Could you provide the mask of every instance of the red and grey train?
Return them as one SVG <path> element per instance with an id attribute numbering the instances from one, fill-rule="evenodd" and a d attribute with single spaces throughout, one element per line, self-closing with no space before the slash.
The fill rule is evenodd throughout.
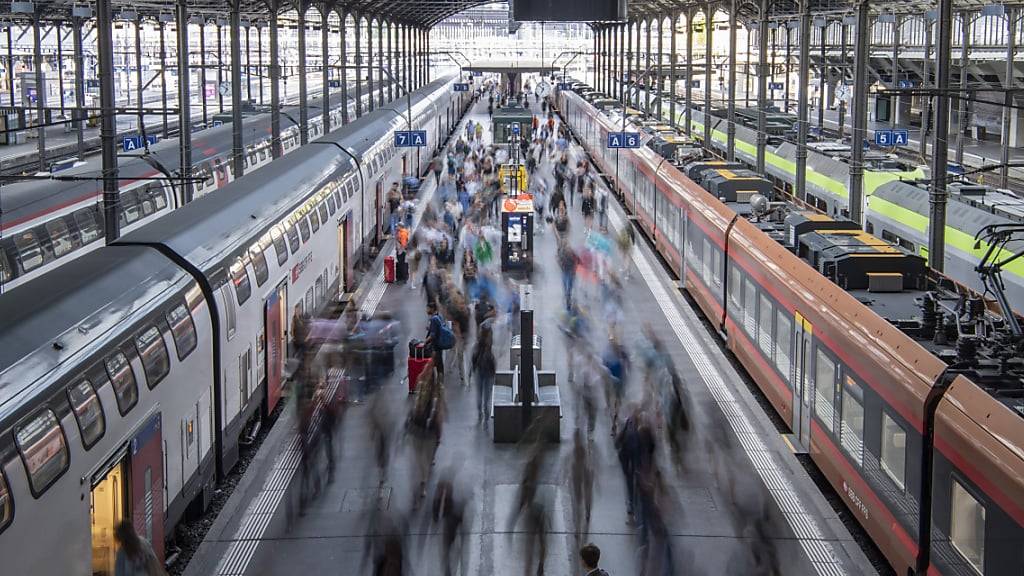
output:
<path id="1" fill-rule="evenodd" d="M 605 147 L 607 134 L 622 128 L 571 90 L 561 90 L 557 96 L 561 114 L 671 268 L 707 318 L 792 431 L 794 442 L 805 449 L 898 574 L 1021 574 L 1024 569 L 1024 384 L 1019 342 L 985 328 L 1000 323 L 982 308 L 960 297 L 958 308 L 926 288 L 920 277 L 898 268 L 912 261 L 898 250 L 882 247 L 863 232 L 850 230 L 820 214 L 795 215 L 811 223 L 807 237 L 800 237 L 801 229 L 770 226 L 751 215 L 750 203 L 724 201 L 689 178 L 685 172 L 649 149 L 610 150 Z M 824 262 L 836 249 L 852 253 L 840 266 L 882 262 L 878 278 L 895 275 L 902 284 L 892 292 L 867 291 L 852 275 L 836 277 L 835 259 Z M 815 242 L 827 247 L 816 253 Z"/>
<path id="2" fill-rule="evenodd" d="M 352 267 L 362 245 L 385 232 L 386 218 L 383 192 L 404 174 L 419 174 L 456 125 L 470 98 L 453 90 L 454 76 L 434 81 L 411 95 L 412 127 L 427 131 L 427 147 L 395 149 L 391 132 L 407 127 L 406 99 L 400 99 L 304 146 L 255 173 L 249 174 L 51 272 L 11 290 L 0 299 L 4 329 L 0 334 L 0 550 L 5 574 L 111 574 L 116 550 L 111 531 L 121 519 L 130 519 L 163 560 L 165 539 L 181 519 L 206 508 L 218 481 L 237 462 L 240 439 L 278 405 L 284 385 L 289 323 L 294 313 L 319 309 L 352 286 Z"/>

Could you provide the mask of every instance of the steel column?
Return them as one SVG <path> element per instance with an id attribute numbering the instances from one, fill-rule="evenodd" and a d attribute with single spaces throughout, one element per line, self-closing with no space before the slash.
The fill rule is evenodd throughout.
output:
<path id="1" fill-rule="evenodd" d="M 259 95 L 259 103 L 261 107 L 265 104 L 264 89 L 265 79 L 268 74 L 264 71 L 263 54 L 263 31 L 262 22 L 257 25 L 257 71 Z"/>
<path id="2" fill-rule="evenodd" d="M 848 27 L 845 21 L 841 21 L 840 30 L 841 57 L 840 58 L 837 89 L 833 90 L 833 94 L 838 94 L 838 86 L 844 85 L 846 80 L 847 56 L 847 47 Z M 840 139 L 844 137 L 846 121 L 846 102 L 845 98 L 838 98 L 837 106 L 838 108 L 838 134 Z"/>
<path id="3" fill-rule="evenodd" d="M 56 51 L 58 78 L 59 100 L 59 105 L 62 117 L 65 115 L 64 86 L 64 79 L 63 70 L 64 72 L 63 59 L 62 22 L 56 21 L 55 28 L 57 33 L 56 44 Z"/>
<path id="4" fill-rule="evenodd" d="M 278 0 L 270 0 L 269 5 L 270 10 L 269 33 L 269 66 L 271 109 L 272 154 L 275 159 L 283 155 L 283 148 L 281 138 L 281 112 L 280 89 L 281 68 L 280 63 L 278 14 L 279 10 Z"/>
<path id="5" fill-rule="evenodd" d="M 803 200 L 806 196 L 806 176 L 808 152 L 807 147 L 807 141 L 809 124 L 810 86 L 810 70 L 811 0 L 802 0 L 800 5 L 799 36 L 799 58 L 798 79 L 799 91 L 797 107 L 798 111 L 798 129 L 797 138 L 795 195 Z M 787 26 L 787 41 L 791 30 Z M 787 75 L 790 61 L 787 57 Z M 787 79 L 787 94 L 788 92 L 788 77 Z"/>
<path id="6" fill-rule="evenodd" d="M 322 64 L 321 69 L 322 91 L 322 111 L 323 131 L 324 135 L 330 131 L 330 116 L 331 108 L 330 101 L 329 74 L 330 70 L 329 61 L 329 16 L 331 12 L 328 6 L 324 5 L 321 10 L 321 46 Z"/>
<path id="7" fill-rule="evenodd" d="M 633 75 L 633 55 L 632 51 L 633 43 L 633 24 L 627 22 L 626 25 L 625 66 L 625 74 L 622 85 L 623 87 L 621 91 L 623 106 L 627 106 L 631 105 L 631 97 L 629 93 L 630 86 L 629 81 L 634 80 Z"/>
<path id="8" fill-rule="evenodd" d="M 851 142 L 850 192 L 849 201 L 850 219 L 863 226 L 864 183 L 863 179 L 864 167 L 864 150 L 862 144 L 867 135 L 867 90 L 869 82 L 867 71 L 867 65 L 870 34 L 869 19 L 869 0 L 860 0 L 857 6 L 856 19 L 857 17 L 855 48 L 854 92 L 852 105 L 853 123 Z"/>
<path id="9" fill-rule="evenodd" d="M 181 184 L 180 199 L 186 203 L 192 201 L 192 186 L 187 179 L 191 176 L 192 170 L 191 137 L 191 100 L 190 90 L 191 74 L 189 68 L 188 13 L 187 0 L 178 0 L 176 4 L 176 41 L 178 81 L 179 156 Z"/>
<path id="10" fill-rule="evenodd" d="M 245 48 L 246 92 L 246 99 L 251 102 L 253 100 L 252 95 L 252 91 L 251 80 L 253 75 L 251 59 L 251 23 L 245 26 Z"/>
<path id="11" fill-rule="evenodd" d="M 931 187 L 929 196 L 930 212 L 928 259 L 930 267 L 940 273 L 944 271 L 944 266 L 947 190 L 947 167 L 949 148 L 948 141 L 950 117 L 950 92 L 946 89 L 935 97 L 936 107 L 934 137 L 932 150 Z M 951 62 L 952 28 L 952 0 L 939 0 L 938 11 L 938 26 L 936 44 L 936 86 L 945 88 L 949 85 Z"/>
<path id="12" fill-rule="evenodd" d="M 376 107 L 373 78 L 374 67 L 373 58 L 374 54 L 373 49 L 373 20 L 368 16 L 366 21 L 367 43 L 366 73 L 367 83 L 368 110 L 372 112 Z"/>
<path id="13" fill-rule="evenodd" d="M 614 79 L 616 89 L 613 91 L 618 95 L 620 102 L 625 103 L 624 91 L 626 70 L 626 54 L 628 51 L 628 46 L 626 43 L 626 31 L 629 24 L 622 23 L 617 26 L 617 62 L 616 75 Z"/>
<path id="14" fill-rule="evenodd" d="M 1009 188 L 1010 134 L 1012 127 L 1012 119 L 1011 114 L 1015 99 L 1011 91 L 1014 87 L 1017 23 L 1017 8 L 1007 5 L 1005 15 L 1007 23 L 1007 41 L 1006 64 L 1003 83 L 1006 90 L 1002 109 L 1000 187 Z"/>
<path id="15" fill-rule="evenodd" d="M 205 34 L 207 24 L 206 17 L 203 15 L 200 27 L 200 82 L 199 91 L 201 104 L 204 129 L 208 127 L 208 105 L 206 97 L 207 74 Z M 186 45 L 184 50 L 188 51 L 189 47 Z M 182 49 L 179 45 L 179 51 Z"/>
<path id="16" fill-rule="evenodd" d="M 169 130 L 169 111 L 167 99 L 167 90 L 166 81 L 167 75 L 166 52 L 166 41 L 165 39 L 166 25 L 162 20 L 159 24 L 160 36 L 159 40 L 160 62 L 161 91 L 162 113 L 162 137 L 167 138 Z"/>
<path id="17" fill-rule="evenodd" d="M 115 146 L 116 126 L 114 84 L 114 67 L 111 0 L 97 0 L 96 8 L 97 48 L 100 89 L 100 101 L 101 115 L 100 128 L 103 184 L 103 210 L 105 240 L 108 245 L 119 237 L 119 196 L 117 155 Z"/>
<path id="18" fill-rule="evenodd" d="M 44 78 L 42 69 L 43 57 L 41 46 L 40 16 L 38 12 L 33 20 L 34 74 L 36 89 L 37 137 L 37 149 L 39 172 L 47 172 L 46 144 L 45 125 L 46 125 L 45 112 L 46 105 L 45 101 Z M 8 73 L 13 74 L 13 68 L 9 68 Z"/>
<path id="19" fill-rule="evenodd" d="M 819 134 L 824 135 L 824 127 L 825 109 L 828 105 L 827 96 L 827 79 L 829 68 L 827 58 L 826 45 L 829 23 L 826 17 L 820 29 L 820 62 L 819 73 L 820 77 L 819 82 L 818 122 Z"/>
<path id="20" fill-rule="evenodd" d="M 790 108 L 790 95 L 791 73 L 792 49 L 792 28 L 787 20 L 785 27 L 785 46 L 784 91 L 783 97 L 784 101 L 784 110 L 788 115 Z"/>
<path id="21" fill-rule="evenodd" d="M 362 68 L 361 30 L 362 28 L 361 22 L 362 16 L 356 12 L 353 16 L 355 27 L 355 40 L 354 44 L 355 50 L 355 111 L 356 118 L 362 117 L 362 81 L 363 79 Z"/>
<path id="22" fill-rule="evenodd" d="M 704 124 L 703 136 L 704 140 L 703 144 L 706 150 L 711 150 L 712 138 L 712 111 L 711 96 L 712 74 L 712 42 L 714 6 L 709 1 L 706 5 L 705 36 L 705 68 L 704 91 Z"/>
<path id="23" fill-rule="evenodd" d="M 899 67 L 900 39 L 901 29 L 903 22 L 903 16 L 895 16 L 895 20 L 893 24 L 893 40 L 892 63 L 892 89 L 899 89 L 899 82 L 900 78 Z M 891 125 L 896 128 L 898 120 L 907 120 L 898 118 L 902 96 L 897 91 L 892 97 Z"/>
<path id="24" fill-rule="evenodd" d="M 134 23 L 135 39 L 135 58 L 136 70 L 138 118 L 138 131 L 142 139 L 143 147 L 148 150 L 147 134 L 144 122 L 145 116 L 143 111 L 144 107 L 142 68 L 141 57 L 142 57 L 141 34 L 141 30 L 142 20 L 140 15 Z"/>
<path id="25" fill-rule="evenodd" d="M 767 84 L 769 75 L 768 62 L 768 24 L 769 0 L 760 0 L 760 18 L 758 28 L 758 44 L 759 48 L 758 61 L 758 82 L 757 86 L 758 94 L 757 150 L 756 166 L 758 173 L 765 174 L 767 139 Z"/>
<path id="26" fill-rule="evenodd" d="M 645 23 L 646 32 L 645 37 L 644 68 L 646 75 L 644 79 L 645 92 L 644 105 L 644 111 L 649 114 L 651 113 L 652 87 L 651 77 L 653 72 L 651 62 L 651 38 L 654 21 L 648 19 Z"/>
<path id="27" fill-rule="evenodd" d="M 83 157 L 85 152 L 84 139 L 84 119 L 88 116 L 85 111 L 84 90 L 84 63 L 82 29 L 83 23 L 82 18 L 74 17 L 72 21 L 73 27 L 73 43 L 75 70 L 75 108 L 73 112 L 74 123 L 77 140 L 77 154 L 79 158 Z"/>
<path id="28" fill-rule="evenodd" d="M 12 72 L 14 68 L 13 57 L 13 34 L 12 30 L 15 24 L 12 21 L 6 28 L 7 68 Z M 10 107 L 16 107 L 15 89 L 15 75 L 12 73 L 8 73 L 9 95 Z"/>
<path id="29" fill-rule="evenodd" d="M 957 131 L 955 147 L 955 162 L 963 167 L 965 139 L 968 129 L 968 79 L 970 32 L 971 12 L 961 12 L 961 48 L 960 71 L 960 96 L 957 109 Z"/>
<path id="30" fill-rule="evenodd" d="M 687 12 L 686 58 L 685 68 L 686 72 L 685 87 L 685 133 L 692 138 L 692 121 L 691 123 L 693 104 L 692 98 L 693 76 L 693 36 L 694 30 L 693 21 L 696 11 L 691 7 Z"/>
<path id="31" fill-rule="evenodd" d="M 676 127 L 677 123 L 676 106 L 677 83 L 678 79 L 677 74 L 677 40 L 676 27 L 678 23 L 679 13 L 675 12 L 671 14 L 670 34 L 670 78 L 669 93 L 670 97 L 669 106 L 670 125 Z"/>
<path id="32" fill-rule="evenodd" d="M 239 0 L 233 0 L 230 5 L 230 38 L 231 88 L 232 123 L 232 155 L 234 174 L 234 178 L 240 178 L 245 172 L 245 153 L 242 129 L 242 111 L 241 52 L 241 22 Z"/>
<path id="33" fill-rule="evenodd" d="M 664 24 L 665 14 L 658 15 L 658 37 L 656 62 L 658 69 L 655 76 L 657 89 L 657 115 L 659 119 L 663 117 L 664 110 L 662 93 L 663 83 L 663 54 L 664 48 L 663 44 L 664 34 Z"/>
<path id="34" fill-rule="evenodd" d="M 921 126 L 919 141 L 919 153 L 923 159 L 927 157 L 927 143 L 930 130 L 932 105 L 932 98 L 925 94 L 922 107 Z M 922 63 L 923 76 L 921 88 L 925 91 L 929 89 L 932 85 L 929 69 L 932 40 L 932 23 L 925 15 L 924 19 L 925 25 L 925 34 L 924 57 Z"/>
<path id="35" fill-rule="evenodd" d="M 727 118 L 727 158 L 730 162 L 735 160 L 735 145 L 736 119 L 735 115 L 736 65 L 737 52 L 736 47 L 736 29 L 737 25 L 736 18 L 738 7 L 737 0 L 732 0 L 729 12 L 728 61 L 728 74 L 727 79 L 728 85 Z"/>
<path id="36" fill-rule="evenodd" d="M 346 124 L 350 122 L 348 107 L 349 109 L 348 74 L 348 52 L 346 38 L 347 19 L 348 17 L 347 13 L 339 11 L 338 14 L 339 18 L 340 54 L 340 83 L 342 95 L 341 99 L 342 103 L 342 124 Z"/>
<path id="37" fill-rule="evenodd" d="M 217 39 L 217 86 L 216 90 L 218 101 L 218 112 L 223 114 L 224 108 L 224 95 L 221 88 L 224 84 L 223 73 L 224 69 L 223 46 L 223 27 L 221 24 L 221 20 L 218 16 L 216 23 Z"/>
<path id="38" fill-rule="evenodd" d="M 425 51 L 424 52 L 424 73 L 425 83 L 429 83 L 431 81 L 430 48 L 430 37 L 428 29 L 424 28 L 423 33 Z"/>
<path id="39" fill-rule="evenodd" d="M 308 6 L 304 0 L 300 0 L 297 5 L 297 39 L 298 61 L 299 109 L 299 127 L 300 145 L 308 144 L 308 120 L 309 112 L 308 107 L 307 74 L 306 27 L 306 13 Z"/>
<path id="40" fill-rule="evenodd" d="M 393 42 L 393 38 L 395 29 L 395 25 L 392 21 L 387 21 L 387 66 L 388 72 L 395 76 L 394 65 L 394 51 L 395 47 Z M 394 100 L 395 96 L 395 77 L 389 77 L 388 90 L 387 88 L 389 102 Z"/>
<path id="41" fill-rule="evenodd" d="M 646 67 L 641 61 L 642 50 L 641 49 L 642 36 L 641 31 L 641 23 L 637 22 L 636 49 L 636 77 L 634 82 L 635 102 L 634 106 L 639 109 L 642 108 L 639 90 L 639 83 L 642 79 L 646 82 L 646 78 L 644 74 Z"/>

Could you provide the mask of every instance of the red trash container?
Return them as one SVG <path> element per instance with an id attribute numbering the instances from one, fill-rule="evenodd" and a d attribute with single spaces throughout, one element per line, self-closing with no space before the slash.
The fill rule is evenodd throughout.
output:
<path id="1" fill-rule="evenodd" d="M 410 351 L 408 359 L 407 368 L 408 390 L 410 394 L 416 392 L 416 385 L 419 377 L 431 360 L 431 357 L 427 356 L 425 346 L 422 342 L 416 341 L 410 343 Z"/>
<path id="2" fill-rule="evenodd" d="M 385 256 L 384 263 L 384 279 L 386 283 L 391 283 L 395 282 L 396 275 L 395 260 L 394 256 Z"/>

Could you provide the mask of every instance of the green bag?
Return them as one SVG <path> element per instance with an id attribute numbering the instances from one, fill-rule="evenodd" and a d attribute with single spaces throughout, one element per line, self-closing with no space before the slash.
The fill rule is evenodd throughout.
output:
<path id="1" fill-rule="evenodd" d="M 493 257 L 493 250 L 491 244 L 485 239 L 482 237 L 475 247 L 475 256 L 478 263 L 487 264 Z"/>

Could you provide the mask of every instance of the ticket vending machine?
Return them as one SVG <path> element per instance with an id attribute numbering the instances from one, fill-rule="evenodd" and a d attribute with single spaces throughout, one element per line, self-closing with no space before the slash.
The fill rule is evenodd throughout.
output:
<path id="1" fill-rule="evenodd" d="M 527 195 L 520 195 L 516 197 L 506 197 L 502 204 L 501 222 L 502 228 L 501 262 L 503 271 L 520 271 L 531 272 L 533 263 L 533 239 L 534 214 L 532 198 Z"/>

